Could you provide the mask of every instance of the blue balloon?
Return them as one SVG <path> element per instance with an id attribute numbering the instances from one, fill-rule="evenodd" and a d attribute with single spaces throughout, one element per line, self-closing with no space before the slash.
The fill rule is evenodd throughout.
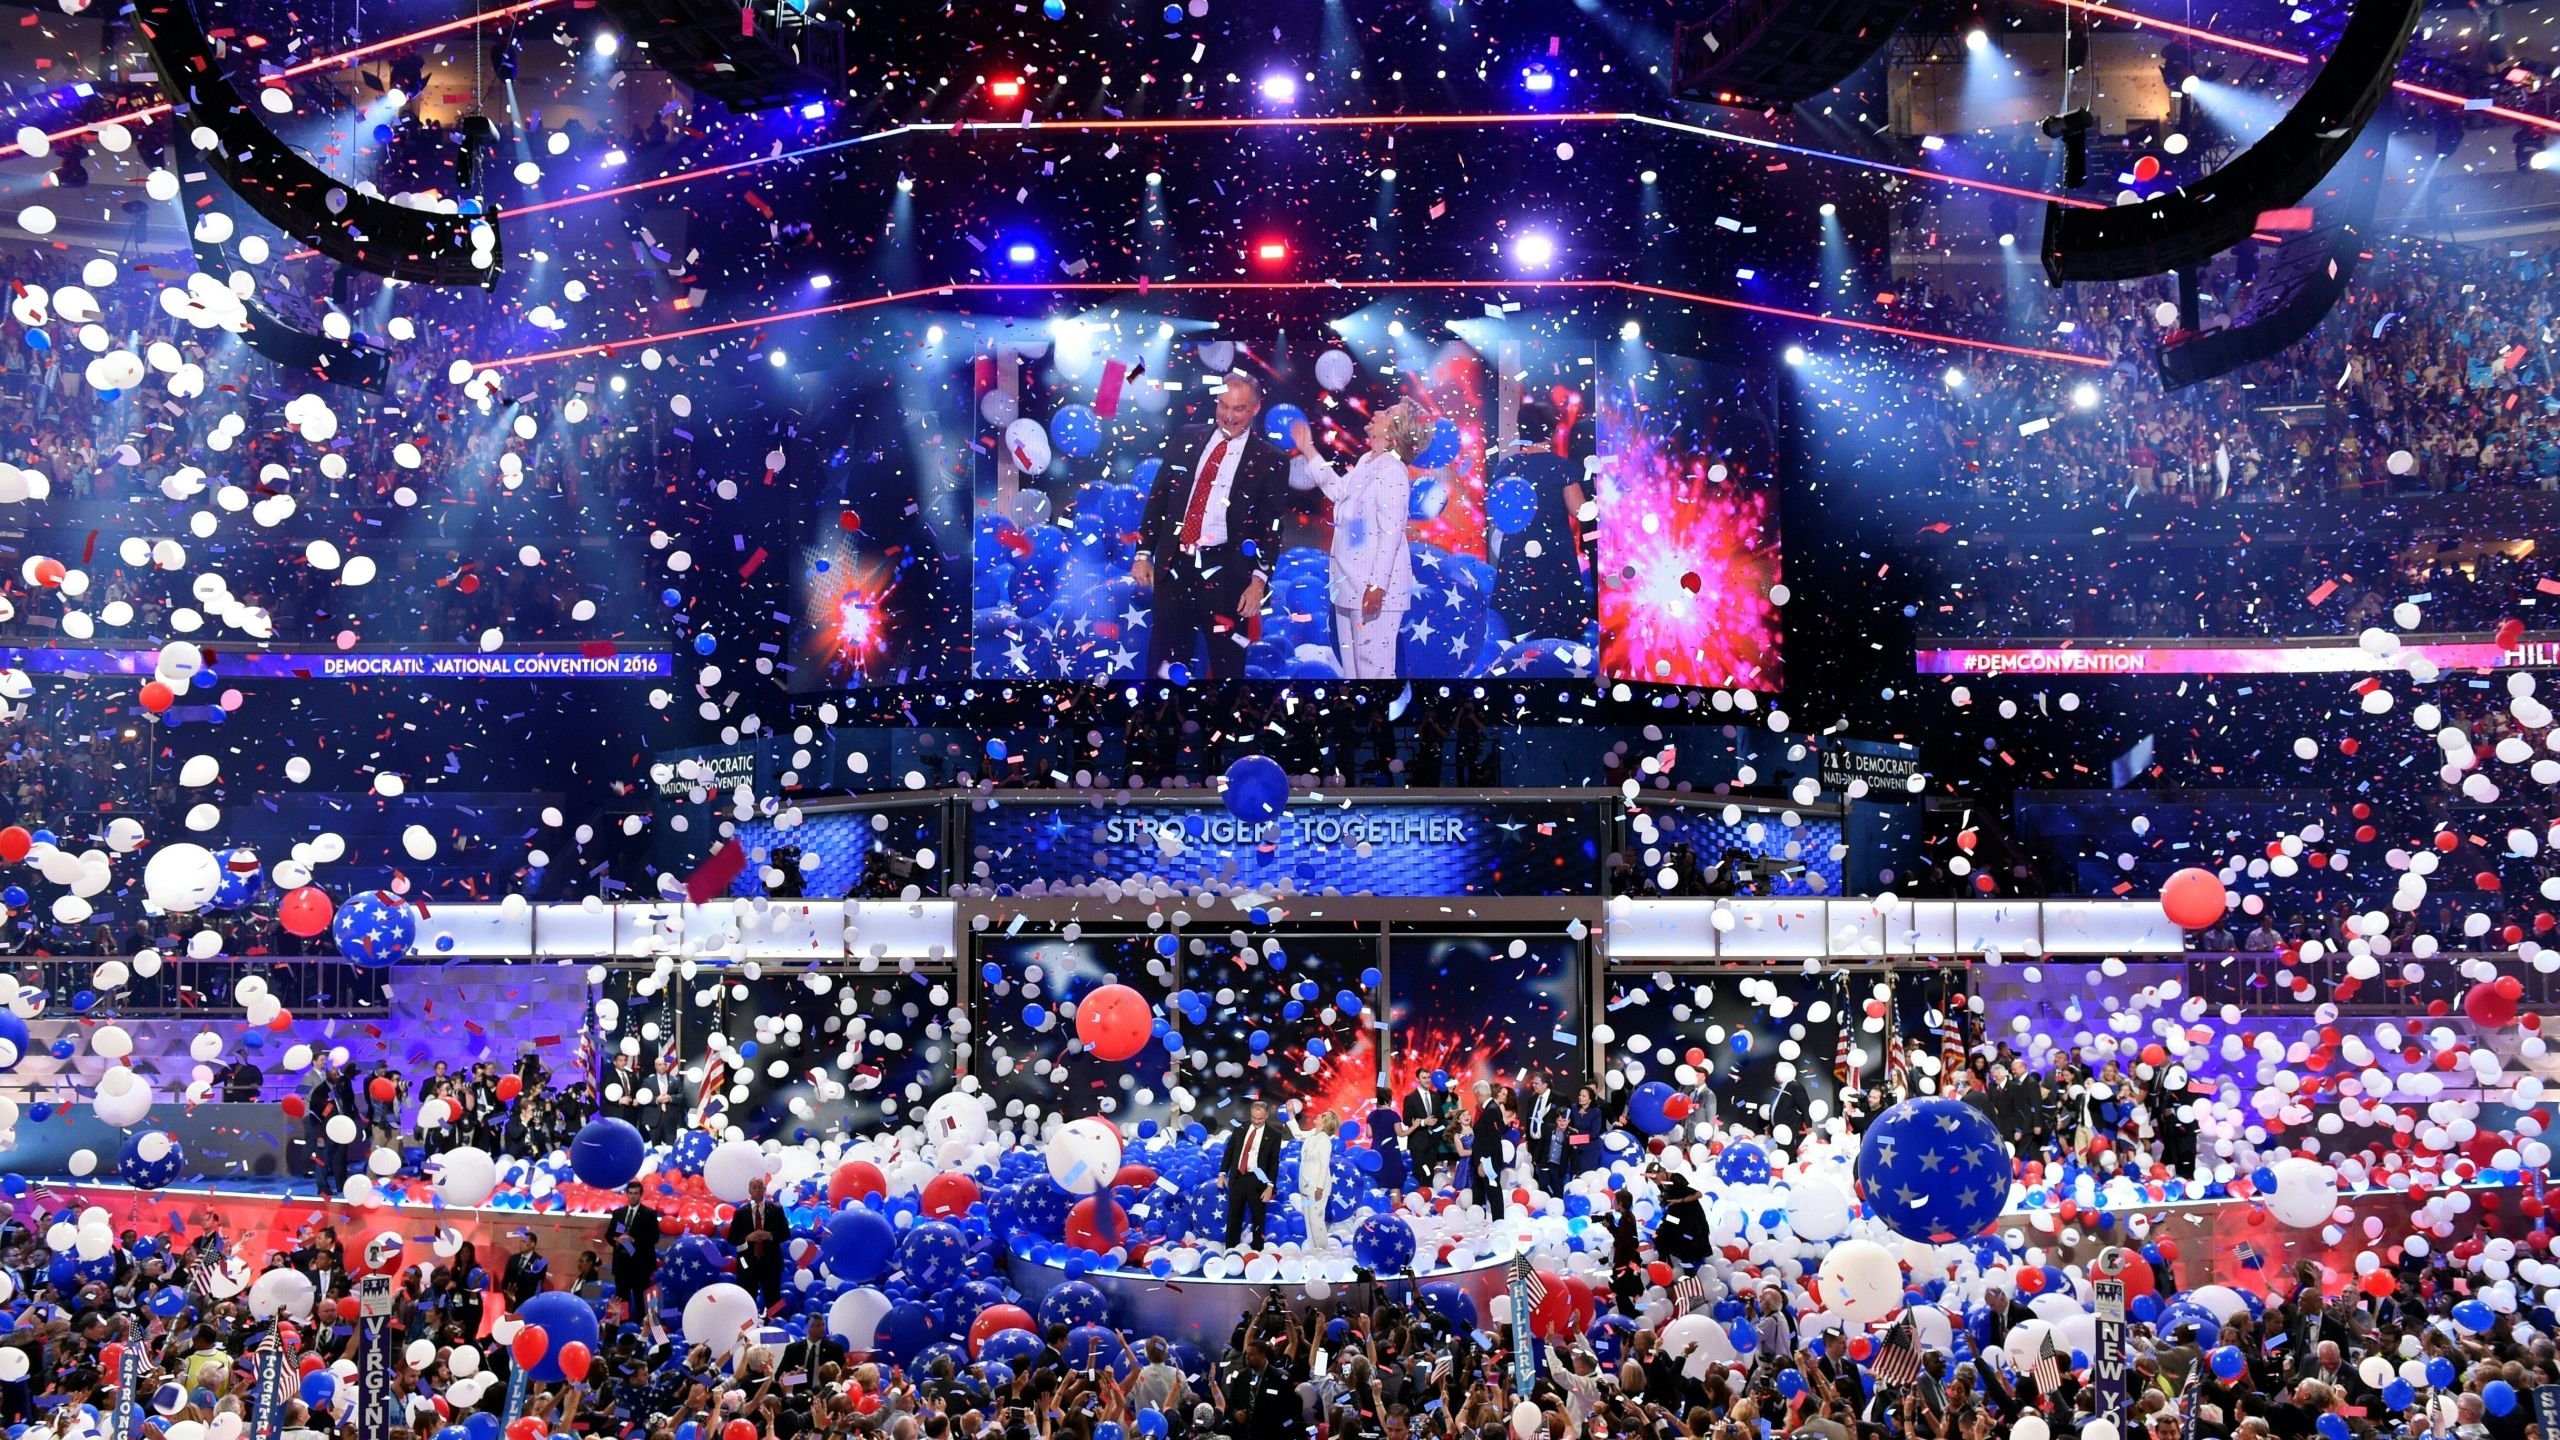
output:
<path id="1" fill-rule="evenodd" d="M 1077 458 L 1089 456 L 1098 448 L 1102 438 L 1102 429 L 1096 414 L 1090 407 L 1080 404 L 1062 406 L 1052 417 L 1048 427 L 1053 446 L 1058 453 Z"/>
<path id="2" fill-rule="evenodd" d="M 1758 1145 L 1744 1140 L 1728 1146 L 1717 1158 L 1717 1176 L 1727 1184 L 1766 1184 L 1771 1176 L 1771 1169 L 1766 1152 Z"/>
<path id="3" fill-rule="evenodd" d="M 2415 1401 L 2415 1389 L 2404 1379 L 2395 1377 L 2382 1388 L 2381 1397 L 2386 1406 L 2395 1411 L 2407 1410 Z"/>
<path id="4" fill-rule="evenodd" d="M 408 956 L 417 940 L 417 916 L 414 908 L 385 892 L 367 891 L 352 895 L 338 906 L 332 922 L 332 933 L 343 958 L 374 967 L 388 966 Z"/>
<path id="5" fill-rule="evenodd" d="M 1926 1243 L 1948 1238 L 1961 1240 L 1979 1233 L 1998 1216 L 2008 1196 L 2012 1165 L 2005 1141 L 1992 1121 L 1977 1108 L 1952 1098 L 1925 1097 L 1902 1101 L 1878 1116 L 1863 1139 L 1855 1174 L 1865 1202 L 1894 1233 Z"/>
<path id="6" fill-rule="evenodd" d="M 2455 1366 L 2448 1357 L 2437 1355 L 2429 1358 L 2425 1367 L 2425 1374 L 2430 1386 L 2439 1389 L 2450 1388 L 2455 1382 L 2457 1374 Z"/>
<path id="7" fill-rule="evenodd" d="M 624 1119 L 608 1117 L 591 1120 L 578 1131 L 569 1150 L 572 1172 L 581 1183 L 605 1190 L 619 1190 L 639 1175 L 645 1159 L 646 1143 L 636 1127 Z"/>
<path id="8" fill-rule="evenodd" d="M 243 908 L 253 903 L 264 888 L 263 872 L 256 854 L 246 847 L 233 847 L 214 851 L 215 857 L 220 865 L 220 877 L 215 895 L 207 906 L 212 909 L 227 910 Z"/>
<path id="9" fill-rule="evenodd" d="M 595 1308 L 572 1291 L 552 1290 L 533 1295 L 519 1308 L 518 1315 L 527 1325 L 538 1326 L 546 1332 L 549 1341 L 547 1353 L 527 1372 L 531 1380 L 542 1383 L 565 1383 L 568 1379 L 558 1359 L 568 1343 L 584 1344 L 592 1357 L 600 1347 L 600 1326 Z"/>
<path id="10" fill-rule="evenodd" d="M 861 1205 L 850 1205 L 827 1219 L 820 1252 L 831 1277 L 848 1284 L 864 1285 L 887 1273 L 896 1244 L 895 1230 L 888 1218 Z"/>
<path id="11" fill-rule="evenodd" d="M 960 1228 L 945 1220 L 930 1220 L 914 1226 L 900 1247 L 899 1262 L 909 1280 L 924 1290 L 940 1290 L 962 1279 L 968 1246 Z"/>
<path id="12" fill-rule="evenodd" d="M 24 1056 L 31 1040 L 27 1021 L 12 1010 L 0 1009 L 0 1072 L 12 1071 Z"/>
<path id="13" fill-rule="evenodd" d="M 1456 423 L 1446 416 L 1433 420 L 1426 444 L 1413 460 L 1416 468 L 1428 470 L 1446 466 L 1458 458 L 1462 436 Z"/>
<path id="14" fill-rule="evenodd" d="M 2494 1314 L 2484 1302 L 2475 1298 L 2463 1300 L 2452 1307 L 2451 1316 L 2457 1325 L 2467 1332 L 2478 1333 L 2488 1330 L 2494 1323 Z"/>
<path id="15" fill-rule="evenodd" d="M 1410 1224 L 1401 1217 L 1381 1214 L 1372 1216 L 1363 1222 L 1355 1233 L 1353 1243 L 1354 1254 L 1360 1264 L 1374 1274 L 1383 1275 L 1403 1273 L 1411 1266 L 1416 1250 L 1416 1236 Z"/>
<path id="16" fill-rule="evenodd" d="M 2317 1430 L 2324 1440 L 2351 1440 L 2351 1432 L 2344 1417 L 2333 1412 L 2324 1412 L 2317 1418 Z"/>
<path id="17" fill-rule="evenodd" d="M 321 1367 L 301 1377 L 300 1394 L 303 1402 L 316 1410 L 327 1405 L 337 1392 L 337 1378 L 333 1371 Z"/>
<path id="18" fill-rule="evenodd" d="M 2212 1350 L 2209 1355 L 2210 1366 L 2216 1376 L 2225 1381 L 2237 1379 L 2247 1369 L 2245 1356 L 2236 1346 L 2222 1345 Z"/>
<path id="19" fill-rule="evenodd" d="M 2486 1382 L 2482 1390 L 2483 1403 L 2489 1413 L 2495 1416 L 2505 1416 L 2512 1412 L 2517 1402 L 2516 1392 L 2511 1383 L 2502 1378 Z"/>
<path id="20" fill-rule="evenodd" d="M 1628 1122 L 1641 1133 L 1649 1136 L 1663 1134 L 1675 1123 L 1669 1116 L 1665 1108 L 1675 1093 L 1670 1085 L 1657 1079 L 1640 1084 L 1630 1097 L 1626 1113 Z"/>
<path id="21" fill-rule="evenodd" d="M 1307 419 L 1301 407 L 1284 402 L 1270 406 L 1264 413 L 1262 424 L 1263 436 L 1273 445 L 1284 450 L 1295 450 L 1292 428 Z"/>
<path id="22" fill-rule="evenodd" d="M 1473 1296 L 1455 1282 L 1440 1281 L 1427 1284 L 1422 1288 L 1422 1298 L 1426 1307 L 1446 1320 L 1459 1332 L 1472 1332 L 1479 1327 L 1479 1311 Z"/>
<path id="23" fill-rule="evenodd" d="M 157 1130 L 143 1130 L 129 1135 L 123 1144 L 117 1166 L 117 1175 L 135 1189 L 152 1190 L 164 1187 L 178 1179 L 185 1165 L 184 1150 L 172 1135 Z M 142 1148 L 146 1140 L 154 1137 L 166 1141 L 165 1150 L 157 1160 L 144 1158 Z"/>
<path id="24" fill-rule="evenodd" d="M 1263 755 L 1246 755 L 1236 760 L 1226 771 L 1224 802 L 1231 815 L 1250 823 L 1259 824 L 1275 819 L 1285 811 L 1289 796 L 1289 784 L 1286 772 L 1277 761 Z"/>
<path id="25" fill-rule="evenodd" d="M 1038 1313 L 1042 1325 L 1064 1324 L 1072 1327 L 1100 1323 L 1108 1314 L 1107 1301 L 1100 1290 L 1089 1282 L 1072 1280 L 1052 1289 L 1040 1302 Z"/>
<path id="26" fill-rule="evenodd" d="M 1507 534 L 1518 534 L 1526 531 L 1534 523 L 1536 495 L 1533 484 L 1522 477 L 1510 476 L 1496 481 L 1488 490 L 1486 496 L 1486 514 L 1493 526 Z"/>

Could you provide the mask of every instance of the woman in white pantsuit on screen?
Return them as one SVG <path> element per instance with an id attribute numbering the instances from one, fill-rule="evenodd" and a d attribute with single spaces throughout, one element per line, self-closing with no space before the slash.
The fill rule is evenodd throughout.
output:
<path id="1" fill-rule="evenodd" d="M 1415 405 L 1402 402 L 1374 414 L 1369 425 L 1366 452 L 1347 474 L 1339 472 L 1316 450 L 1309 427 L 1301 420 L 1291 428 L 1296 451 L 1332 505 L 1333 529 L 1329 594 L 1335 617 L 1338 655 L 1346 679 L 1386 679 L 1395 675 L 1398 636 L 1414 585 L 1407 533 L 1413 479 L 1409 463 L 1428 443 L 1428 427 Z"/>
<path id="2" fill-rule="evenodd" d="M 1291 1102 L 1291 1132 L 1300 1142 L 1296 1201 L 1307 1223 L 1306 1249 L 1321 1250 L 1329 1241 L 1328 1212 L 1334 1138 L 1341 1122 L 1330 1110 L 1306 1121 L 1301 1104 Z"/>

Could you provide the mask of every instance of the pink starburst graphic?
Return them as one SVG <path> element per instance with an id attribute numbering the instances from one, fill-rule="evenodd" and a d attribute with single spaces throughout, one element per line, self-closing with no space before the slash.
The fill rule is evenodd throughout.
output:
<path id="1" fill-rule="evenodd" d="M 1780 580 L 1774 498 L 1738 460 L 1717 454 L 1712 441 L 1666 413 L 1682 399 L 1654 405 L 1620 387 L 1603 400 L 1599 413 L 1601 451 L 1599 560 L 1600 673 L 1613 678 L 1666 684 L 1776 688 L 1779 683 L 1779 616 L 1769 590 Z"/>

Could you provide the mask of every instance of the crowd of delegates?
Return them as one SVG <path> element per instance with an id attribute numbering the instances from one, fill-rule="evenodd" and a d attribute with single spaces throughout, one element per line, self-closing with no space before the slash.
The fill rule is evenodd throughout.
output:
<path id="1" fill-rule="evenodd" d="M 424 1075 L 412 1076 L 387 1057 L 368 1070 L 324 1056 L 295 1091 L 303 1106 L 303 1137 L 311 1174 L 328 1194 L 337 1194 L 376 1149 L 401 1155 L 401 1175 L 416 1176 L 431 1155 L 450 1146 L 471 1145 L 493 1155 L 537 1157 L 566 1147 L 579 1129 L 599 1113 L 597 1085 L 584 1073 L 553 1074 L 537 1051 L 527 1048 L 508 1067 L 491 1060 L 474 1061 L 461 1071 L 438 1059 Z M 222 1099 L 236 1103 L 265 1098 L 271 1078 L 243 1053 L 219 1077 Z M 343 1116 L 354 1124 L 344 1139 L 333 1138 L 331 1122 Z"/>
<path id="2" fill-rule="evenodd" d="M 636 1181 L 604 1229 L 570 1256 L 539 1251 L 529 1231 L 438 1244 L 433 1259 L 397 1271 L 391 1322 L 397 1391 L 393 1437 L 410 1440 L 502 1415 L 513 1359 L 489 1328 L 543 1292 L 566 1291 L 597 1309 L 604 1339 L 583 1384 L 529 1384 L 522 1411 L 551 1431 L 657 1440 L 706 1435 L 953 1440 L 1107 1440 L 1137 1431 L 1184 1440 L 1276 1440 L 1303 1435 L 1388 1440 L 1566 1440 L 1622 1434 L 1653 1440 L 1975 1440 L 2024 1434 L 2086 1435 L 2101 1402 L 2084 1357 L 2062 1356 L 2050 1371 L 2011 1362 L 2002 1345 L 2032 1312 L 1995 1279 L 1956 1317 L 1952 1346 L 1925 1349 L 1909 1383 L 1880 1380 L 1872 1352 L 1805 1323 L 1818 1306 L 1803 1279 L 1772 1268 L 1731 1296 L 1753 1343 L 1732 1365 L 1686 1363 L 1664 1351 L 1657 1261 L 1683 1274 L 1704 1259 L 1700 1193 L 1660 1171 L 1662 1214 L 1642 1222 L 1621 1191 L 1603 1226 L 1618 1276 L 1618 1312 L 1571 1339 L 1530 1342 L 1496 1319 L 1469 1330 L 1390 1285 L 1347 1287 L 1292 1314 L 1273 1303 L 1205 1350 L 1134 1332 L 1121 1344 L 1049 1324 L 1015 1364 L 990 1366 L 940 1354 L 910 1366 L 845 1344 L 814 1317 L 715 1356 L 649 1304 L 650 1261 L 668 1230 L 649 1185 Z M 2317 1259 L 2237 1276 L 2195 1276 L 2266 1292 L 2215 1329 L 2187 1310 L 2137 1312 L 2128 1328 L 2123 1430 L 2150 1440 L 2367 1440 L 2396 1435 L 2527 1440 L 2532 1386 L 2560 1379 L 2548 1314 L 2459 1312 L 2472 1278 L 2452 1253 L 2406 1249 L 2390 1263 L 2396 1289 L 2381 1299 Z M 107 1258 L 55 1287 L 43 1193 L 0 1229 L 0 1259 L 37 1288 L 0 1343 L 27 1356 L 22 1378 L 0 1383 L 0 1420 L 76 1436 L 80 1405 L 108 1405 L 99 1352 L 111 1342 L 141 1347 L 146 1397 L 164 1375 L 180 1383 L 176 1406 L 154 1405 L 161 1424 L 244 1414 L 263 1330 L 243 1302 L 190 1283 L 200 1262 L 296 1269 L 310 1279 L 322 1317 L 304 1330 L 305 1353 L 327 1363 L 353 1356 L 353 1325 L 338 1310 L 370 1263 L 323 1217 L 274 1254 L 230 1253 L 239 1241 L 208 1225 L 167 1238 L 124 1232 Z M 292 1399 L 281 1432 L 292 1440 L 354 1435 L 352 1407 L 331 1413 Z M 747 1247 L 760 1226 L 809 1224 L 770 1210 L 759 1192 L 724 1228 Z M 1540 1105 L 1542 1086 L 1483 1093 L 1489 1109 Z M 1512 1344 L 1534 1343 L 1531 1387 L 1514 1393 Z M 2154 1254 L 2150 1288 L 2177 1290 L 2176 1261 Z M 475 1402 L 450 1399 L 473 1368 L 494 1377 Z M 2394 1381 L 2409 1361 L 2431 1372 L 2425 1397 Z M 431 1341 L 432 1359 L 412 1366 L 407 1349 Z M 171 1285 L 189 1292 L 181 1308 L 161 1303 Z"/>

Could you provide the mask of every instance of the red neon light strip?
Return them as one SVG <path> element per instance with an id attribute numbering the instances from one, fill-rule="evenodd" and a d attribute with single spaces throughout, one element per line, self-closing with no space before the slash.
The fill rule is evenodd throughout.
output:
<path id="1" fill-rule="evenodd" d="M 2092 14 L 2299 66 L 2310 66 L 2315 62 L 2305 54 L 2223 35 L 2208 30 L 2123 9 L 2099 0 L 2046 0 L 2050 3 Z M 2396 91 L 2470 110 L 2474 108 L 2467 97 L 2402 80 L 2394 80 L 2391 87 Z M 2489 104 L 2475 112 L 2560 133 L 2560 120 Z"/>
<path id="2" fill-rule="evenodd" d="M 446 22 L 299 63 L 260 79 L 260 85 L 277 85 L 294 78 L 358 61 L 375 54 L 411 45 L 456 31 L 506 19 L 557 3 L 561 0 L 518 0 L 499 9 Z M 165 102 L 47 134 L 47 141 L 56 142 L 95 131 L 108 124 L 128 124 L 151 119 L 170 112 L 174 106 Z M 23 153 L 19 144 L 0 144 L 0 158 Z"/>
<path id="3" fill-rule="evenodd" d="M 955 134 L 1010 134 L 1046 131 L 1177 131 L 1192 130 L 1376 128 L 1399 126 L 1490 126 L 1536 124 L 1633 124 L 1864 168 L 1925 182 L 1940 183 L 2039 202 L 2049 201 L 2071 208 L 2102 209 L 2105 203 L 1881 161 L 1876 161 L 1633 112 L 1498 113 L 1349 116 L 1061 120 L 1009 122 L 967 122 L 957 125 L 911 123 L 785 152 L 707 166 L 503 210 L 504 217 L 538 214 L 735 173 L 780 160 L 796 159 L 912 133 Z"/>
<path id="4" fill-rule="evenodd" d="M 1377 281 L 1178 281 L 1124 282 L 976 282 L 926 287 L 634 337 L 473 362 L 478 369 L 508 369 L 875 308 L 920 299 L 991 293 L 1103 293 L 1172 291 L 1265 292 L 1291 291 L 1520 290 L 1616 291 L 1910 340 L 2104 370 L 2112 363 L 2093 356 L 1899 327 L 1633 282 L 1613 280 L 1414 279 Z"/>

